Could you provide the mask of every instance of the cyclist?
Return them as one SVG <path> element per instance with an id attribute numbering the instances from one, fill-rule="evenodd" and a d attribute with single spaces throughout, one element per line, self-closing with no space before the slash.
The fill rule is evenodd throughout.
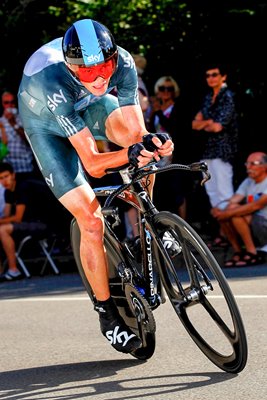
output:
<path id="1" fill-rule="evenodd" d="M 173 150 L 173 144 L 167 134 L 149 134 L 145 127 L 142 111 L 138 102 L 138 80 L 134 62 L 130 54 L 124 49 L 116 45 L 113 35 L 102 23 L 89 19 L 82 19 L 72 24 L 66 32 L 63 38 L 58 38 L 42 46 L 31 56 L 25 65 L 18 95 L 20 113 L 25 131 L 41 171 L 48 185 L 58 199 L 76 219 L 81 233 L 80 251 L 82 264 L 87 278 L 97 299 L 96 309 L 99 313 L 101 331 L 115 349 L 125 353 L 132 352 L 142 345 L 141 341 L 126 325 L 120 316 L 110 296 L 105 251 L 103 240 L 104 225 L 100 206 L 86 177 L 83 168 L 93 177 L 102 177 L 108 168 L 120 166 L 129 163 L 139 167 L 147 165 L 152 159 L 170 155 Z M 99 154 L 96 145 L 96 139 L 111 141 L 121 146 L 121 150 Z M 117 91 L 117 98 L 110 93 L 115 87 Z"/>

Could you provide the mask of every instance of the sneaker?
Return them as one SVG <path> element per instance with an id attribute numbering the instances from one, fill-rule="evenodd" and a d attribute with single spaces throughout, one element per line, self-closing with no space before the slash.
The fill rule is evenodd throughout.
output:
<path id="1" fill-rule="evenodd" d="M 118 351 L 124 353 L 131 353 L 133 352 L 142 346 L 142 342 L 140 338 L 127 326 L 119 314 L 115 306 L 116 305 L 109 306 L 111 305 L 104 306 L 100 305 L 96 305 L 95 310 L 99 313 L 99 317 L 101 332 L 107 339 L 112 346 Z"/>
<path id="2" fill-rule="evenodd" d="M 181 245 L 174 238 L 167 230 L 164 234 L 162 239 L 163 241 L 164 248 L 167 249 L 168 252 L 171 257 L 174 257 L 180 253 L 181 253 L 182 249 Z"/>
<path id="3" fill-rule="evenodd" d="M 5 273 L 0 275 L 0 282 L 7 282 L 14 281 L 22 279 L 22 274 L 18 271 L 19 272 L 14 272 L 9 270 Z"/>

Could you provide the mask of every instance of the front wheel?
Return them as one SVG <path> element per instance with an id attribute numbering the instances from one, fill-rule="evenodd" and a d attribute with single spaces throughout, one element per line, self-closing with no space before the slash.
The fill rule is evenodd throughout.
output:
<path id="1" fill-rule="evenodd" d="M 188 333 L 203 353 L 217 366 L 226 372 L 237 373 L 243 370 L 247 361 L 247 341 L 244 327 L 240 313 L 234 297 L 227 281 L 218 263 L 204 242 L 191 226 L 179 217 L 168 212 L 159 212 L 154 219 L 154 238 L 157 245 L 157 262 L 164 287 L 174 309 Z M 170 244 L 174 239 L 174 246 Z M 166 231 L 168 240 L 166 241 Z"/>

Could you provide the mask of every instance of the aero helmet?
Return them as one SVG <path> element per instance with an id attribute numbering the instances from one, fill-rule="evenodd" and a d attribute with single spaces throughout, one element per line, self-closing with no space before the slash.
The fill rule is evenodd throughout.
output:
<path id="1" fill-rule="evenodd" d="M 105 26 L 98 22 L 90 19 L 84 19 L 76 22 L 67 30 L 63 38 L 63 43 L 62 43 L 64 58 L 72 72 L 81 80 L 88 82 L 93 82 L 99 74 L 105 78 L 109 78 L 116 69 L 117 61 L 117 46 L 112 34 Z M 98 71 L 102 68 L 102 74 Z"/>

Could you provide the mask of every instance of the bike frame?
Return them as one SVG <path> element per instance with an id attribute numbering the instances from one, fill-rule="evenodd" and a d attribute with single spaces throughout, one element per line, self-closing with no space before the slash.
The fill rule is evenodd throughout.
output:
<path id="1" fill-rule="evenodd" d="M 144 290 L 144 294 L 151 307 L 154 308 L 158 306 L 161 300 L 160 297 L 160 290 L 156 286 L 155 281 L 159 279 L 158 274 L 153 265 L 152 258 L 153 251 L 152 236 L 150 233 L 150 223 L 152 216 L 158 212 L 151 200 L 149 195 L 140 181 L 136 181 L 128 189 L 121 192 L 117 197 L 127 203 L 136 208 L 138 212 L 139 228 L 142 253 L 142 273 L 144 280 L 140 289 Z M 117 186 L 112 186 L 100 187 L 93 189 L 97 197 L 105 196 L 105 197 L 109 196 L 117 190 L 121 186 Z M 103 206 L 102 211 L 104 216 L 112 215 L 118 223 L 118 214 L 116 209 L 112 207 L 111 208 Z M 108 230 L 108 234 L 115 236 L 114 230 L 108 228 L 106 223 L 106 230 Z M 130 251 L 127 245 L 125 243 L 126 251 Z M 121 174 L 123 179 L 126 180 L 125 174 Z"/>

